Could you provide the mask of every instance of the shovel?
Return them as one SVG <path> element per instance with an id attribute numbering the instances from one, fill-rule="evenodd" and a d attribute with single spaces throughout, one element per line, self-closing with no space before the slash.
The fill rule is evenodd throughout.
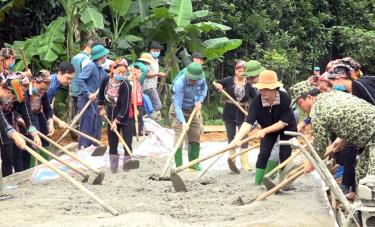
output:
<path id="1" fill-rule="evenodd" d="M 96 175 L 97 173 L 97 177 L 94 179 L 93 184 L 101 184 L 104 178 L 104 172 L 99 171 L 93 168 L 89 163 L 82 159 L 78 157 L 75 153 L 71 152 L 70 152 L 60 145 L 48 137 L 38 131 L 39 136 L 41 137 L 50 143 L 54 146 L 62 151 L 66 154 L 73 158 L 75 160 L 79 162 L 87 168 L 94 172 Z"/>
<path id="2" fill-rule="evenodd" d="M 43 147 L 42 146 L 38 146 L 35 142 L 27 137 L 26 137 L 21 134 L 20 134 L 23 139 L 34 146 L 38 149 L 42 151 L 57 161 L 71 169 L 83 177 L 82 181 L 84 183 L 88 181 L 89 177 L 89 175 L 83 172 L 79 169 L 78 169 L 71 164 L 63 160 L 49 151 Z"/>
<path id="3" fill-rule="evenodd" d="M 232 145 L 228 145 L 228 146 L 224 148 L 209 154 L 203 156 L 175 169 L 171 169 L 170 176 L 170 178 L 174 187 L 177 193 L 178 192 L 183 191 L 187 191 L 186 185 L 184 183 L 182 179 L 178 174 L 178 172 L 180 172 L 194 165 L 204 161 L 221 154 L 229 150 L 238 147 L 236 146 L 238 145 L 234 144 Z M 251 140 L 254 139 L 252 136 L 241 141 L 240 144 L 246 143 Z"/>
<path id="4" fill-rule="evenodd" d="M 160 175 L 160 178 L 163 179 L 172 160 L 175 155 L 175 154 L 183 141 L 185 135 L 187 131 L 187 129 L 183 129 L 180 136 L 179 137 L 176 144 L 175 145 L 172 153 L 167 160 L 163 169 Z M 187 127 L 189 127 L 197 111 L 197 107 L 196 109 L 195 107 L 190 115 L 189 119 L 187 123 Z"/>
<path id="5" fill-rule="evenodd" d="M 125 162 L 123 166 L 123 170 L 138 169 L 140 164 L 139 161 L 140 160 L 135 160 L 131 159 L 126 162 Z M 119 133 L 116 128 L 115 130 L 113 130 L 117 136 L 122 145 L 123 145 L 130 156 L 131 158 L 132 156 L 132 151 L 131 153 L 130 149 L 126 143 L 123 139 L 120 133 Z M 110 126 L 112 125 L 112 123 L 106 115 L 103 116 Z"/>
<path id="6" fill-rule="evenodd" d="M 57 143 L 60 143 L 65 136 L 69 133 L 70 129 L 71 128 L 77 123 L 88 108 L 92 102 L 90 99 L 88 101 L 83 108 L 79 114 L 74 117 L 70 125 L 70 128 L 66 129 L 65 131 L 57 141 Z M 99 88 L 95 93 L 95 95 L 97 95 L 99 91 Z"/>
<path id="7" fill-rule="evenodd" d="M 268 190 L 269 190 L 276 186 L 272 181 L 270 178 L 272 176 L 278 171 L 288 165 L 295 157 L 299 155 L 301 151 L 299 150 L 294 153 L 287 159 L 283 162 L 281 163 L 270 172 L 265 175 L 262 182 Z"/>
<path id="8" fill-rule="evenodd" d="M 97 202 L 105 209 L 110 212 L 113 216 L 118 216 L 120 213 L 107 204 L 100 198 L 91 191 L 89 190 L 76 180 L 70 176 L 60 170 L 47 161 L 40 155 L 29 147 L 27 146 L 26 145 L 25 150 L 33 156 L 39 161 L 58 174 L 67 180 L 83 192 L 88 196 Z"/>
<path id="9" fill-rule="evenodd" d="M 91 155 L 92 156 L 102 156 L 106 153 L 107 149 L 107 146 L 105 146 L 101 145 L 101 142 L 95 138 L 92 137 L 70 126 L 69 125 L 68 129 L 77 134 L 81 135 L 81 136 L 86 138 L 99 145 L 93 152 Z"/>
<path id="10" fill-rule="evenodd" d="M 246 117 L 248 115 L 247 111 L 235 100 L 223 89 L 219 89 L 221 94 L 222 94 L 236 106 Z M 216 88 L 217 83 L 214 80 L 213 84 Z"/>
<path id="11" fill-rule="evenodd" d="M 230 170 L 231 170 L 236 173 L 240 173 L 240 172 L 235 163 L 235 158 L 245 153 L 250 151 L 251 150 L 259 147 L 261 145 L 257 144 L 259 145 L 255 145 L 249 148 L 247 148 L 243 150 L 237 154 L 234 155 L 228 158 L 227 162 L 229 166 Z"/>

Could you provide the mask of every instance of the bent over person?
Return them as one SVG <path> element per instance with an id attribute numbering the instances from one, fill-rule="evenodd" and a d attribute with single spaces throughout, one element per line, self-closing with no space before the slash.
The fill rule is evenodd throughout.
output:
<path id="1" fill-rule="evenodd" d="M 172 90 L 173 92 L 173 103 L 170 108 L 169 113 L 169 117 L 172 122 L 172 125 L 175 132 L 174 143 L 175 145 L 183 130 L 183 129 L 187 129 L 188 143 L 188 155 L 189 161 L 199 158 L 200 148 L 200 138 L 201 124 L 199 111 L 207 93 L 208 88 L 203 74 L 203 70 L 201 65 L 197 63 L 192 63 L 183 71 L 183 75 L 177 77 L 173 84 Z M 175 157 L 175 162 L 177 167 L 183 165 L 182 150 L 182 146 L 180 146 L 176 152 Z M 197 113 L 194 116 L 190 126 L 187 126 L 187 121 L 192 113 L 194 108 L 198 109 Z M 200 164 L 190 167 L 195 170 L 201 170 Z"/>
<path id="2" fill-rule="evenodd" d="M 260 73 L 258 83 L 253 86 L 259 89 L 260 94 L 257 95 L 250 106 L 250 110 L 245 122 L 231 144 L 235 144 L 239 145 L 241 139 L 252 129 L 252 125 L 257 121 L 261 128 L 258 132 L 256 137 L 260 139 L 260 150 L 256 164 L 255 184 L 259 185 L 262 183 L 264 175 L 271 171 L 275 166 L 268 161 L 273 147 L 277 140 L 278 136 L 280 136 L 280 140 L 289 140 L 291 137 L 284 134 L 285 131 L 296 131 L 296 121 L 291 107 L 291 97 L 285 92 L 278 89 L 282 87 L 282 84 L 278 81 L 276 72 L 270 70 L 266 70 Z M 279 158 L 281 162 L 285 161 L 291 154 L 291 146 L 280 146 Z"/>

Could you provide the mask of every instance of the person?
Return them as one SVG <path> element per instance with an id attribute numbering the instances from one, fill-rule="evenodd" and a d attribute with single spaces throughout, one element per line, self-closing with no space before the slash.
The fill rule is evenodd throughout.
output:
<path id="1" fill-rule="evenodd" d="M 249 74 L 244 74 L 244 70 L 246 65 L 245 61 L 239 60 L 235 67 L 235 75 L 226 77 L 215 84 L 216 88 L 220 92 L 221 89 L 223 89 L 236 101 L 246 110 L 248 109 L 248 102 L 247 102 L 250 97 L 254 98 L 256 95 L 256 91 L 246 80 Z M 225 125 L 227 135 L 228 143 L 232 141 L 237 131 L 243 123 L 245 118 L 245 114 L 233 103 L 229 100 L 226 100 L 224 105 L 223 118 Z M 248 161 L 248 151 L 240 156 L 242 170 L 243 169 L 247 171 L 251 170 Z M 232 156 L 236 154 L 236 149 L 229 150 L 229 155 Z M 242 149 L 246 149 L 249 145 L 244 143 L 241 147 Z"/>
<path id="2" fill-rule="evenodd" d="M 154 59 L 150 53 L 144 52 L 146 53 L 142 53 L 138 59 L 134 63 L 129 66 L 129 68 L 134 68 L 134 66 L 137 66 L 137 68 L 141 69 L 141 74 L 139 78 L 140 84 L 143 86 L 147 75 L 149 71 L 151 63 L 152 64 L 154 64 Z"/>
<path id="3" fill-rule="evenodd" d="M 104 79 L 100 87 L 98 98 L 99 109 L 102 111 L 101 115 L 104 114 L 104 105 L 107 105 L 105 110 L 106 114 L 113 124 L 108 127 L 107 134 L 108 132 L 109 154 L 110 166 L 112 173 L 117 173 L 119 162 L 118 145 L 119 139 L 113 130 L 118 130 L 118 132 L 122 133 L 123 139 L 131 151 L 132 149 L 132 127 L 130 121 L 129 112 L 132 94 L 132 88 L 128 80 L 126 80 L 126 76 L 128 64 L 125 59 L 120 59 L 115 61 L 111 68 L 110 76 Z M 130 155 L 125 148 L 124 163 L 125 166 L 126 161 L 130 159 Z"/>
<path id="4" fill-rule="evenodd" d="M 103 45 L 95 45 L 92 49 L 91 62 L 87 64 L 79 75 L 77 79 L 77 83 L 80 89 L 80 94 L 77 101 L 77 111 L 81 112 L 85 105 L 90 100 L 91 102 L 87 110 L 83 114 L 80 120 L 80 131 L 95 138 L 99 140 L 101 139 L 101 133 L 102 123 L 101 119 L 99 115 L 99 110 L 97 102 L 95 102 L 97 95 L 98 90 L 100 86 L 102 80 L 108 76 L 107 74 L 101 66 L 105 61 L 109 52 Z M 79 143 L 79 148 L 85 148 L 91 145 L 95 145 L 92 141 L 80 136 Z"/>
<path id="5" fill-rule="evenodd" d="M 142 87 L 140 81 L 141 75 L 142 77 L 142 72 L 141 68 L 138 67 L 138 65 L 133 65 L 129 67 L 129 76 L 126 78 L 129 80 L 132 87 L 132 91 L 130 109 L 130 113 L 129 113 L 133 130 L 133 133 L 135 136 L 141 136 L 143 129 L 143 115 L 145 111 L 143 96 Z M 137 116 L 138 126 L 138 135 L 136 133 L 136 118 Z M 134 108 L 134 102 L 135 104 L 137 108 Z"/>
<path id="6" fill-rule="evenodd" d="M 200 148 L 200 142 L 201 122 L 199 114 L 195 114 L 189 128 L 187 125 L 187 120 L 195 107 L 199 111 L 207 94 L 208 87 L 203 74 L 203 70 L 200 64 L 193 62 L 186 68 L 181 76 L 175 79 L 172 86 L 173 98 L 173 102 L 169 111 L 169 117 L 172 123 L 173 128 L 175 132 L 174 141 L 175 145 L 183 129 L 187 129 L 188 145 L 188 157 L 189 161 L 199 158 Z M 182 150 L 182 145 L 177 150 L 175 156 L 175 163 L 177 167 L 183 165 Z M 191 169 L 200 171 L 201 169 L 200 165 L 196 163 Z"/>
<path id="7" fill-rule="evenodd" d="M 243 124 L 231 144 L 236 144 L 238 147 L 242 138 L 247 135 L 256 121 L 258 122 L 262 129 L 257 132 L 256 138 L 261 139 L 260 144 L 260 150 L 256 164 L 255 182 L 256 186 L 262 183 L 264 175 L 266 174 L 276 167 L 275 165 L 270 165 L 268 161 L 273 147 L 279 135 L 281 140 L 289 140 L 291 137 L 284 134 L 285 131 L 296 131 L 296 121 L 291 106 L 291 100 L 289 96 L 286 92 L 280 90 L 282 83 L 278 81 L 276 72 L 269 70 L 264 70 L 259 75 L 259 82 L 253 86 L 259 89 L 260 94 L 257 95 L 251 104 L 249 112 L 245 122 Z M 279 156 L 280 162 L 285 161 L 291 154 L 291 146 L 280 146 Z"/>
<path id="8" fill-rule="evenodd" d="M 73 65 L 69 62 L 62 62 L 58 67 L 58 72 L 50 75 L 50 83 L 49 87 L 47 91 L 47 96 L 50 104 L 52 104 L 53 100 L 57 92 L 61 86 L 69 86 L 74 77 L 74 74 L 75 70 Z M 60 128 L 64 128 L 64 129 L 68 127 L 68 124 L 59 118 L 55 115 L 53 115 L 53 121 L 57 123 L 59 127 Z M 51 105 L 52 109 L 54 107 Z"/>
<path id="9" fill-rule="evenodd" d="M 76 114 L 77 102 L 77 101 L 79 94 L 79 88 L 76 81 L 83 68 L 82 66 L 83 62 L 89 60 L 90 58 L 92 45 L 94 44 L 94 40 L 91 38 L 88 39 L 83 41 L 82 45 L 81 46 L 81 52 L 71 58 L 71 63 L 74 67 L 74 77 L 71 82 L 70 87 L 70 109 L 71 107 L 70 114 L 70 120 L 72 120 Z"/>
<path id="10" fill-rule="evenodd" d="M 315 66 L 313 69 L 313 75 L 319 78 L 321 76 L 320 73 L 321 70 L 319 66 Z"/>
<path id="11" fill-rule="evenodd" d="M 162 107 L 157 88 L 158 77 L 164 77 L 167 75 L 163 72 L 160 72 L 159 67 L 159 63 L 158 58 L 159 58 L 162 47 L 158 42 L 154 41 L 152 41 L 149 48 L 150 53 L 152 56 L 154 60 L 154 62 L 150 64 L 150 69 L 147 74 L 146 78 L 143 85 L 143 91 L 151 100 L 154 111 L 154 119 L 161 121 L 161 109 Z"/>
<path id="12" fill-rule="evenodd" d="M 193 52 L 192 55 L 192 61 L 199 64 L 203 65 L 205 60 L 206 60 L 206 59 L 202 53 L 200 52 Z"/>
<path id="13" fill-rule="evenodd" d="M 25 100 L 30 103 L 31 107 L 32 117 L 33 123 L 37 130 L 43 134 L 47 136 L 52 136 L 55 132 L 53 121 L 53 111 L 48 98 L 47 92 L 51 83 L 50 74 L 47 70 L 41 70 L 35 75 L 34 75 L 31 81 L 31 91 L 25 93 Z M 23 152 L 24 156 L 23 159 L 25 160 L 24 163 L 26 163 L 26 160 L 29 160 L 29 165 L 23 167 L 26 169 L 35 166 L 36 160 L 34 157 L 30 157 L 27 152 Z M 49 156 L 42 151 L 38 151 L 41 156 L 47 160 L 49 160 Z M 42 147 L 47 147 L 50 145 L 46 140 L 42 139 Z"/>

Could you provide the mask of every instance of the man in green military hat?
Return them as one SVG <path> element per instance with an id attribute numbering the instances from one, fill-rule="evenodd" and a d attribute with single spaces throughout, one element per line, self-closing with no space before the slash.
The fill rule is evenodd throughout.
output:
<path id="1" fill-rule="evenodd" d="M 189 161 L 199 158 L 200 148 L 200 138 L 201 124 L 200 115 L 198 113 L 207 94 L 208 87 L 204 76 L 202 67 L 200 64 L 193 62 L 188 67 L 183 70 L 183 74 L 176 78 L 173 84 L 172 90 L 173 94 L 173 102 L 170 108 L 169 117 L 172 122 L 172 125 L 175 132 L 175 136 L 174 143 L 176 143 L 181 134 L 183 129 L 187 129 L 188 145 L 188 155 Z M 178 148 L 178 149 L 175 155 L 175 162 L 177 167 L 183 165 L 182 152 L 182 146 Z M 187 120 L 192 113 L 194 108 L 198 108 L 198 112 L 194 116 L 190 126 L 187 125 Z M 191 168 L 195 170 L 201 170 L 199 163 Z"/>

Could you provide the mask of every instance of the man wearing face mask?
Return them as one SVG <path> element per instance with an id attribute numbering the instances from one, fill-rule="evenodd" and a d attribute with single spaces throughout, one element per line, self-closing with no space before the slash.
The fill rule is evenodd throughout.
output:
<path id="1" fill-rule="evenodd" d="M 151 100 L 155 115 L 154 118 L 157 120 L 161 120 L 161 113 L 160 111 L 162 107 L 160 99 L 158 94 L 157 87 L 158 77 L 164 77 L 167 75 L 163 72 L 159 72 L 159 64 L 158 57 L 160 56 L 160 52 L 162 48 L 162 47 L 158 42 L 154 41 L 152 41 L 150 45 L 150 53 L 154 59 L 154 62 L 150 64 L 150 69 L 147 74 L 146 78 L 144 82 L 143 87 L 144 94 L 146 94 Z"/>
<path id="2" fill-rule="evenodd" d="M 80 89 L 80 94 L 78 98 L 77 105 L 77 111 L 80 112 L 88 101 L 91 100 L 91 103 L 88 109 L 85 111 L 80 120 L 80 131 L 93 137 L 99 140 L 101 139 L 101 133 L 102 123 L 101 119 L 99 115 L 99 109 L 98 104 L 94 101 L 96 100 L 97 92 L 103 79 L 108 76 L 102 67 L 102 65 L 105 61 L 109 52 L 103 45 L 95 45 L 92 49 L 92 53 L 91 58 L 92 62 L 88 63 L 80 74 L 77 79 L 77 83 Z M 95 145 L 93 142 L 81 136 L 79 142 L 79 147 L 82 148 L 88 147 L 91 145 Z"/>
<path id="3" fill-rule="evenodd" d="M 122 135 L 125 142 L 132 151 L 132 140 L 133 134 L 132 125 L 130 121 L 129 113 L 132 91 L 132 87 L 126 77 L 128 62 L 124 59 L 119 59 L 114 62 L 111 68 L 110 76 L 104 79 L 100 87 L 98 98 L 99 107 L 102 115 L 106 112 L 106 114 L 113 124 L 108 127 L 107 133 L 108 133 L 109 152 L 110 166 L 112 173 L 117 173 L 119 161 L 118 146 L 119 139 L 113 130 L 118 130 Z M 124 164 L 130 159 L 130 155 L 126 150 L 124 157 Z M 106 105 L 106 109 L 104 111 L 104 105 Z"/>

